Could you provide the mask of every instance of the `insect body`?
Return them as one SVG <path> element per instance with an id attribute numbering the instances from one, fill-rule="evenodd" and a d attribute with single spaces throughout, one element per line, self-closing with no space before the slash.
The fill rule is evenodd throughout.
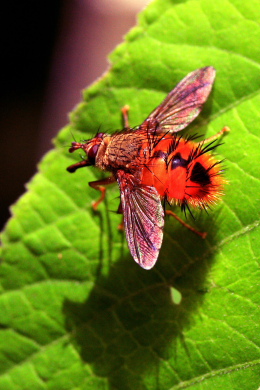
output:
<path id="1" fill-rule="evenodd" d="M 214 67 L 205 67 L 192 72 L 181 81 L 168 95 L 161 105 L 157 107 L 139 127 L 133 129 L 128 126 L 127 110 L 123 111 L 125 117 L 126 127 L 121 131 L 113 134 L 99 133 L 93 138 L 83 143 L 73 142 L 69 151 L 73 152 L 78 149 L 83 149 L 87 155 L 86 159 L 67 168 L 70 173 L 81 167 L 93 165 L 105 171 L 109 171 L 113 174 L 105 179 L 89 183 L 92 187 L 101 191 L 101 198 L 95 203 L 96 207 L 105 197 L 105 185 L 117 181 L 120 189 L 121 201 L 119 208 L 124 217 L 124 225 L 129 248 L 134 260 L 145 269 L 149 269 L 153 267 L 157 259 L 162 243 L 165 211 L 162 205 L 162 199 L 171 204 L 177 204 L 184 210 L 190 206 L 205 209 L 219 199 L 222 193 L 224 180 L 221 174 L 220 162 L 216 160 L 209 152 L 215 148 L 214 141 L 216 137 L 228 130 L 225 128 L 216 136 L 198 143 L 193 142 L 192 137 L 186 139 L 174 134 L 187 126 L 199 113 L 211 90 L 215 75 Z"/>

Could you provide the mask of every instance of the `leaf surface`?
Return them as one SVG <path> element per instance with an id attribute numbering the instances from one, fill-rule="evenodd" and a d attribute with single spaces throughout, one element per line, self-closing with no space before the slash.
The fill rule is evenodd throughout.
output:
<path id="1" fill-rule="evenodd" d="M 260 184 L 259 163 L 260 154 L 259 75 L 259 1 L 193 0 L 182 1 L 156 0 L 139 15 L 138 25 L 129 32 L 124 41 L 110 56 L 111 68 L 104 77 L 85 91 L 82 103 L 71 114 L 71 123 L 57 136 L 55 149 L 48 153 L 39 165 L 39 172 L 28 185 L 28 190 L 12 209 L 13 215 L 2 235 L 1 295 L 0 300 L 0 389 L 11 390 L 30 389 L 39 390 L 88 389 L 171 390 L 188 388 L 193 390 L 226 389 L 238 390 L 257 389 L 260 383 L 259 318 L 259 235 Z M 213 92 L 200 116 L 189 127 L 189 131 L 211 136 L 227 124 L 232 130 L 218 149 L 219 157 L 225 159 L 226 177 L 229 182 L 222 202 L 207 215 L 196 213 L 198 229 L 209 232 L 206 240 L 199 239 L 175 221 L 167 218 L 162 249 L 156 266 L 150 271 L 143 270 L 131 259 L 124 237 L 117 229 L 120 219 L 116 214 L 119 192 L 115 185 L 108 191 L 108 198 L 95 214 L 90 205 L 99 195 L 87 185 L 101 174 L 94 168 L 82 169 L 71 175 L 64 169 L 81 158 L 75 153 L 71 155 L 61 147 L 71 142 L 71 130 L 77 139 L 91 138 L 101 124 L 101 131 L 114 131 L 122 128 L 121 107 L 127 104 L 131 107 L 130 120 L 132 126 L 140 124 L 182 78 L 191 71 L 211 64 L 218 70 Z"/>

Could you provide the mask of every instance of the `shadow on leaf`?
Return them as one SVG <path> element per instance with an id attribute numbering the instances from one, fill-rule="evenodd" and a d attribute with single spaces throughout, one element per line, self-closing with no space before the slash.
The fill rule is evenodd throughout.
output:
<path id="1" fill-rule="evenodd" d="M 99 275 L 86 303 L 81 304 L 66 300 L 64 304 L 67 330 L 71 335 L 71 340 L 84 362 L 88 363 L 96 376 L 107 379 L 111 389 L 146 389 L 148 386 L 145 380 L 154 381 L 153 388 L 160 387 L 160 371 L 165 363 L 165 370 L 170 370 L 166 362 L 170 357 L 172 366 L 178 354 L 178 346 L 180 342 L 189 356 L 189 351 L 185 344 L 184 331 L 192 326 L 193 314 L 198 310 L 206 295 L 205 281 L 213 258 L 214 243 L 192 237 L 192 233 L 187 234 L 184 228 L 174 234 L 174 241 L 165 229 L 165 241 L 156 267 L 150 271 L 146 271 L 134 264 L 132 259 L 128 256 L 111 265 L 109 274 L 105 276 Z M 181 297 L 180 303 L 176 304 L 173 299 L 176 289 Z M 177 374 L 174 382 L 178 383 Z M 192 242 L 188 242 L 190 235 Z M 171 369 L 171 376 L 175 375 Z M 172 378 L 171 385 L 175 385 Z"/>

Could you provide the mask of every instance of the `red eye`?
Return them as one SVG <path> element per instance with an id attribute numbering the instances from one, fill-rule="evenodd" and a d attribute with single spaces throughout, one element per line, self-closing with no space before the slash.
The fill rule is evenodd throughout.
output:
<path id="1" fill-rule="evenodd" d="M 93 146 L 88 150 L 88 159 L 94 166 L 96 157 L 100 144 L 97 144 Z"/>

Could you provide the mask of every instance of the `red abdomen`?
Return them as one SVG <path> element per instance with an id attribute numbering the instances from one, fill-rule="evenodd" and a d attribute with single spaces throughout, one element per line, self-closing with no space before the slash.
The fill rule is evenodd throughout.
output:
<path id="1" fill-rule="evenodd" d="M 143 164 L 141 180 L 141 184 L 155 187 L 162 199 L 165 198 L 171 203 L 176 203 L 180 205 L 190 204 L 195 207 L 204 208 L 215 202 L 223 189 L 224 180 L 221 175 L 221 168 L 218 161 L 213 158 L 211 154 L 207 153 L 210 148 L 204 147 L 203 142 L 198 144 L 173 135 L 168 134 L 155 142 L 150 154 L 150 158 Z"/>

